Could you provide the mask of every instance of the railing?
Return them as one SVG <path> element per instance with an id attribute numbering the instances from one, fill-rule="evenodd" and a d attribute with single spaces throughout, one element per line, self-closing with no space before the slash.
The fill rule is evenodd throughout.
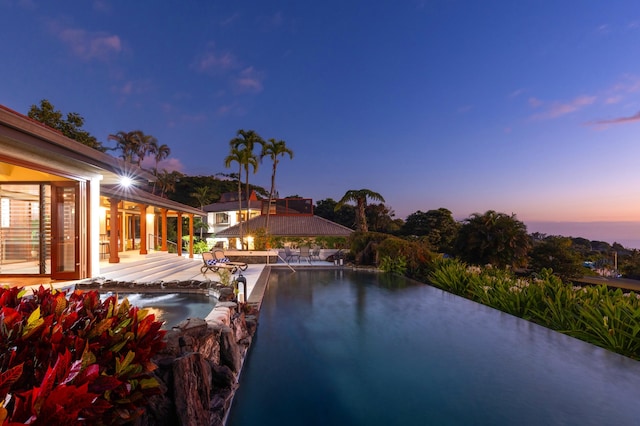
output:
<path id="1" fill-rule="evenodd" d="M 162 238 L 163 237 L 152 234 L 148 234 L 148 247 L 152 248 L 157 251 L 156 247 L 160 247 L 162 243 Z M 178 252 L 177 247 L 177 243 L 172 241 L 167 240 L 168 250 L 169 253 L 176 253 Z"/>

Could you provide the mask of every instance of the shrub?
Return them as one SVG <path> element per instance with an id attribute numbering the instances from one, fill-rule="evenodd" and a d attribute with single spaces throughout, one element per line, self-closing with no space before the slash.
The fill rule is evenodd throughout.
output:
<path id="1" fill-rule="evenodd" d="M 4 401 L 0 410 L 0 424 L 50 424 L 71 425 L 82 424 L 101 425 L 120 424 L 129 422 L 141 414 L 149 396 L 160 393 L 159 384 L 151 373 L 156 367 L 150 360 L 164 345 L 163 338 L 165 333 L 153 315 L 130 305 L 126 299 L 119 304 L 116 296 L 111 296 L 102 302 L 97 291 L 85 292 L 75 291 L 67 298 L 65 293 L 41 287 L 30 294 L 26 290 L 18 288 L 0 288 L 0 401 Z"/>

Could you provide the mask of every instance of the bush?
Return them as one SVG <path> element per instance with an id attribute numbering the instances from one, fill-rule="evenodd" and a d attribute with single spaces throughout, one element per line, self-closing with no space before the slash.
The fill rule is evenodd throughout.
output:
<path id="1" fill-rule="evenodd" d="M 4 401 L 0 409 L 0 424 L 112 425 L 130 422 L 142 413 L 148 397 L 160 393 L 159 384 L 151 373 L 156 367 L 150 360 L 164 345 L 163 337 L 165 333 L 153 315 L 130 305 L 126 299 L 119 304 L 116 296 L 110 296 L 103 303 L 97 291 L 86 292 L 74 291 L 67 300 L 65 293 L 41 287 L 29 296 L 27 290 L 16 288 L 0 288 L 0 401 Z"/>
<path id="2" fill-rule="evenodd" d="M 604 286 L 574 287 L 564 283 L 549 269 L 543 269 L 539 275 L 530 279 L 516 277 L 510 272 L 502 269 L 470 267 L 459 261 L 450 258 L 434 262 L 434 270 L 430 276 L 431 285 L 522 318 L 533 321 L 541 325 L 634 359 L 640 359 L 640 297 L 634 293 L 623 293 L 621 289 L 611 290 Z"/>

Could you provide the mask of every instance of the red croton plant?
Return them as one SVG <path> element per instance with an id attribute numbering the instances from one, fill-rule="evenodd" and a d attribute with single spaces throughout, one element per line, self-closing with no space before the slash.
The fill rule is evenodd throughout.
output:
<path id="1" fill-rule="evenodd" d="M 118 304 L 117 296 L 111 296 L 101 302 L 99 292 L 76 291 L 68 295 L 63 292 L 41 287 L 31 292 L 21 288 L 0 288 L 0 425 L 107 425 L 128 423 L 141 414 L 149 396 L 160 393 L 159 384 L 151 373 L 156 367 L 150 360 L 164 345 L 164 331 L 154 315 L 130 305 L 126 299 Z"/>

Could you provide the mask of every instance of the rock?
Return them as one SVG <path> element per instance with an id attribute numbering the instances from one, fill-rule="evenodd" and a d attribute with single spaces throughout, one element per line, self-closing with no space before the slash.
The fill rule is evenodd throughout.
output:
<path id="1" fill-rule="evenodd" d="M 241 365 L 241 354 L 233 330 L 229 327 L 224 326 L 221 330 L 220 341 L 220 364 L 228 366 L 234 373 L 238 373 Z"/>
<path id="2" fill-rule="evenodd" d="M 173 364 L 174 389 L 174 400 L 178 419 L 181 426 L 206 426 L 210 424 L 210 414 L 209 407 L 211 400 L 211 382 L 212 377 L 210 364 L 207 361 L 200 353 L 193 352 L 176 359 Z"/>

